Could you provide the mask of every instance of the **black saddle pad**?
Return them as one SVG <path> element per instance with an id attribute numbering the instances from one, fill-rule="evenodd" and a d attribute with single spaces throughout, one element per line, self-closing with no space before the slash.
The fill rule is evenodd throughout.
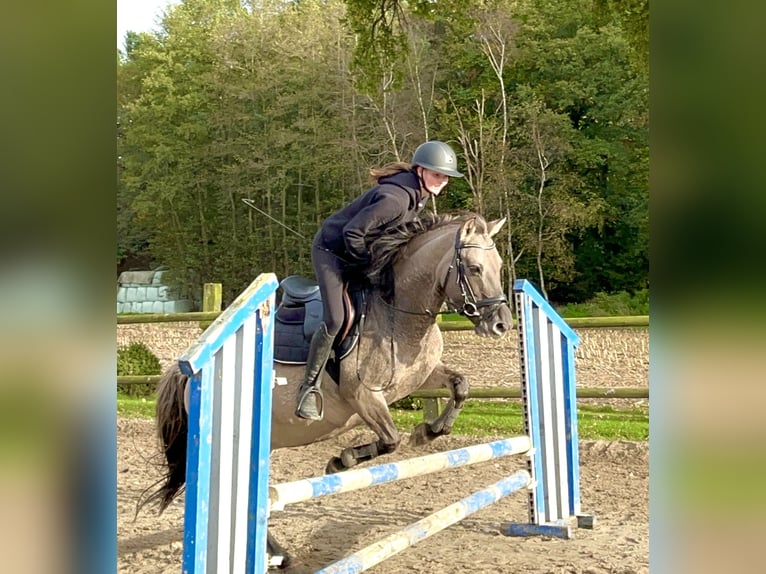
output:
<path id="1" fill-rule="evenodd" d="M 279 363 L 301 365 L 307 362 L 311 338 L 322 320 L 322 308 L 321 297 L 318 288 L 313 288 L 311 280 L 297 276 L 290 276 L 281 282 L 282 297 L 276 313 L 274 351 L 274 360 Z M 326 369 L 337 382 L 340 361 L 352 351 L 359 338 L 360 325 L 363 321 L 366 311 L 367 289 L 362 286 L 350 286 L 348 290 L 355 312 L 355 321 L 345 337 L 339 336 L 334 345 L 334 354 L 328 361 Z"/>

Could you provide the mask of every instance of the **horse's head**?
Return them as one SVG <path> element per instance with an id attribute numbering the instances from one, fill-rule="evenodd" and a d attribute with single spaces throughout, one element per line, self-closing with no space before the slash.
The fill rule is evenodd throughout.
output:
<path id="1" fill-rule="evenodd" d="M 411 315 L 435 316 L 433 312 L 446 299 L 449 305 L 474 322 L 476 333 L 483 336 L 501 337 L 513 327 L 512 315 L 502 288 L 501 275 L 502 261 L 492 240 L 505 222 L 505 218 L 488 223 L 480 215 L 442 216 L 425 213 L 418 219 L 392 229 L 372 243 L 373 263 L 368 271 L 368 276 L 379 289 L 389 306 Z"/>
<path id="2" fill-rule="evenodd" d="M 464 222 L 456 236 L 454 254 L 454 258 L 445 287 L 445 293 L 449 302 L 463 315 L 470 319 L 475 325 L 475 331 L 478 335 L 500 337 L 504 336 L 513 326 L 512 315 L 502 288 L 501 274 L 502 262 L 492 238 L 500 229 L 505 222 L 505 218 L 487 223 L 481 217 L 473 217 Z"/>

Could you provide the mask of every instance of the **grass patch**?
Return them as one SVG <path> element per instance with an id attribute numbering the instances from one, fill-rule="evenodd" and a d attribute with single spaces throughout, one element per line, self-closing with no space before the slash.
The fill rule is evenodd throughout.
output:
<path id="1" fill-rule="evenodd" d="M 578 410 L 578 428 L 579 438 L 587 440 L 614 440 L 647 441 L 649 436 L 649 417 L 647 408 L 615 409 L 608 406 L 579 405 Z M 523 416 L 521 404 L 518 400 L 499 401 L 469 400 L 454 425 L 452 433 L 458 435 L 497 437 L 508 437 L 523 434 Z M 117 416 L 128 418 L 153 418 L 155 411 L 155 398 L 138 398 L 120 395 L 117 402 Z M 391 408 L 391 412 L 395 423 L 401 431 L 408 432 L 423 421 L 423 411 L 419 410 Z"/>
<path id="2" fill-rule="evenodd" d="M 520 403 L 493 402 L 468 400 L 453 427 L 452 433 L 459 435 L 492 436 L 511 436 L 523 434 L 523 421 Z M 408 432 L 417 425 L 423 422 L 423 412 L 397 409 L 391 409 L 392 416 L 398 428 Z"/>
<path id="3" fill-rule="evenodd" d="M 132 396 L 122 393 L 118 393 L 117 402 L 117 416 L 125 418 L 154 418 L 155 414 L 156 399 L 153 397 L 138 397 Z"/>
<path id="4" fill-rule="evenodd" d="M 647 408 L 617 409 L 607 406 L 579 405 L 578 410 L 578 434 L 581 439 L 592 440 L 616 440 L 647 441 L 649 434 L 649 417 Z M 482 436 L 512 436 L 523 434 L 523 415 L 520 401 L 502 401 L 468 400 L 453 428 L 452 434 Z M 395 422 L 400 429 L 408 431 L 422 421 L 422 411 L 392 409 L 392 414 Z"/>

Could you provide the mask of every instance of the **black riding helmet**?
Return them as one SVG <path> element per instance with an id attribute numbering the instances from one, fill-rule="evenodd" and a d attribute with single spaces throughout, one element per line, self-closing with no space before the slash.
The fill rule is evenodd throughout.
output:
<path id="1" fill-rule="evenodd" d="M 456 170 L 457 164 L 456 154 L 449 145 L 440 141 L 432 140 L 421 144 L 416 150 L 412 158 L 411 163 L 413 167 L 420 166 L 450 177 L 463 177 L 463 174 Z"/>

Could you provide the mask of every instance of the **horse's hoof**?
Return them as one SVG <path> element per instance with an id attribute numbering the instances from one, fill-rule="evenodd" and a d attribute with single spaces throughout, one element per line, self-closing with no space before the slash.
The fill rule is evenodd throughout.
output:
<path id="1" fill-rule="evenodd" d="M 276 568 L 280 570 L 285 569 L 289 567 L 291 562 L 291 557 L 286 554 L 281 555 L 268 555 L 268 569 Z"/>
<path id="2" fill-rule="evenodd" d="M 280 569 L 285 569 L 291 564 L 291 557 L 281 544 L 268 531 L 267 536 L 267 569 L 277 568 Z"/>
<path id="3" fill-rule="evenodd" d="M 345 448 L 341 453 L 341 464 L 344 470 L 345 470 L 357 465 L 358 461 L 355 456 L 353 448 Z"/>
<path id="4" fill-rule="evenodd" d="M 286 569 L 291 565 L 292 560 L 290 555 L 286 554 L 282 555 L 282 560 L 280 564 L 279 564 L 277 568 L 281 570 Z"/>
<path id="5" fill-rule="evenodd" d="M 332 457 L 327 464 L 325 471 L 325 474 L 332 474 L 346 470 L 346 469 L 343 465 L 342 460 L 338 457 Z"/>
<path id="6" fill-rule="evenodd" d="M 430 430 L 430 425 L 426 423 L 421 423 L 414 428 L 410 435 L 409 444 L 416 447 L 424 445 L 432 441 L 439 436 Z"/>

